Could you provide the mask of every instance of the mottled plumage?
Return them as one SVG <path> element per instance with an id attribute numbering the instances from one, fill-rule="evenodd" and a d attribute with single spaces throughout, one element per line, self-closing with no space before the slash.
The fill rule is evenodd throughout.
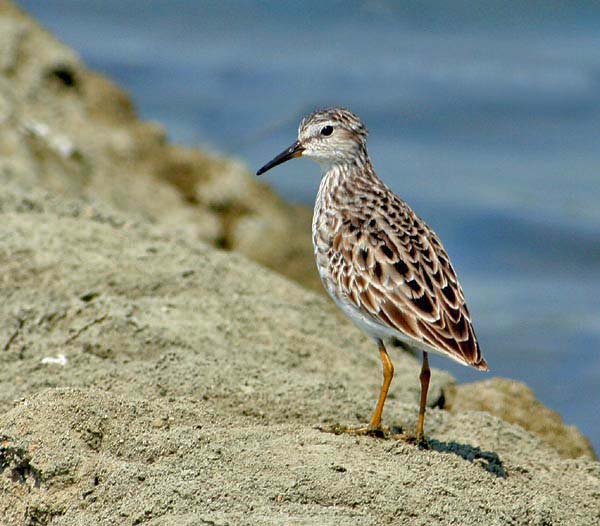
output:
<path id="1" fill-rule="evenodd" d="M 302 155 L 314 159 L 322 166 L 323 174 L 315 206 L 312 231 L 317 266 L 325 288 L 340 307 L 361 329 L 377 341 L 384 365 L 384 384 L 378 405 L 370 427 L 379 427 L 381 412 L 394 370 L 384 345 L 391 340 L 400 341 L 404 346 L 424 353 L 420 423 L 417 436 L 422 435 L 422 422 L 429 375 L 426 352 L 437 352 L 464 364 L 487 371 L 487 365 L 481 354 L 461 287 L 442 243 L 430 227 L 380 180 L 374 171 L 366 150 L 367 130 L 358 117 L 346 109 L 334 108 L 315 112 L 302 120 L 298 133 L 298 141 L 260 170 L 259 174 L 290 158 Z"/>

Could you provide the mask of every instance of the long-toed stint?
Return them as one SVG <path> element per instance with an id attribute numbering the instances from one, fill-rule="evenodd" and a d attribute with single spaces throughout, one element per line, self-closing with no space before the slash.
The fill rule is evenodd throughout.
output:
<path id="1" fill-rule="evenodd" d="M 427 353 L 435 352 L 481 370 L 489 370 L 477 342 L 462 290 L 448 256 L 435 232 L 402 200 L 381 181 L 373 169 L 366 147 L 367 129 L 355 114 L 344 108 L 330 108 L 312 113 L 300 122 L 297 141 L 257 171 L 257 176 L 292 158 L 305 156 L 320 164 L 323 174 L 316 200 L 312 226 L 313 244 L 319 274 L 326 289 L 339 307 L 368 335 L 377 343 L 383 366 L 383 382 L 375 411 L 365 432 L 381 431 L 381 417 L 394 369 L 386 348 L 394 341 L 409 349 L 422 352 L 420 409 L 416 432 L 417 442 L 424 441 L 424 419 L 430 376 Z"/>

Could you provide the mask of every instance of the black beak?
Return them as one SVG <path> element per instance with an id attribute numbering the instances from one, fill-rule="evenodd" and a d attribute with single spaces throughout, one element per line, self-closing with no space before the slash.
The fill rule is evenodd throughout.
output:
<path id="1" fill-rule="evenodd" d="M 261 175 L 272 168 L 289 160 L 293 158 L 302 156 L 302 152 L 304 151 L 304 147 L 299 143 L 301 142 L 297 141 L 295 143 L 278 155 L 273 159 L 262 167 L 256 172 L 256 175 Z"/>

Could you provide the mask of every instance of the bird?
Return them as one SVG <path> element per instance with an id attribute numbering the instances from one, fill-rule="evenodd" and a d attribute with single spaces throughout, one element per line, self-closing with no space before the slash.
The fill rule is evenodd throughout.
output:
<path id="1" fill-rule="evenodd" d="M 301 120 L 296 141 L 257 171 L 257 176 L 293 158 L 306 157 L 320 164 L 322 175 L 316 199 L 312 224 L 312 239 L 317 268 L 324 287 L 337 305 L 363 332 L 376 342 L 383 368 L 383 381 L 377 403 L 368 425 L 358 430 L 371 434 L 382 433 L 382 413 L 394 372 L 388 349 L 396 345 L 422 355 L 420 403 L 415 438 L 419 444 L 425 444 L 424 423 L 430 376 L 428 353 L 438 353 L 465 365 L 484 371 L 489 370 L 481 352 L 462 289 L 449 257 L 436 233 L 399 197 L 376 174 L 367 150 L 367 129 L 359 117 L 349 110 L 339 106 L 315 111 Z"/>

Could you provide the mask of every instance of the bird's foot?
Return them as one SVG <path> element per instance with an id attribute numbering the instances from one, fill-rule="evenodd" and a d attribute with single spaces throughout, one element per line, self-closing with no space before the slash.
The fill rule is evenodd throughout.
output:
<path id="1" fill-rule="evenodd" d="M 347 433 L 354 435 L 361 435 L 368 436 L 376 438 L 387 438 L 389 435 L 389 430 L 385 429 L 381 426 L 376 427 L 366 426 L 362 426 L 357 428 L 348 428 Z"/>
<path id="2" fill-rule="evenodd" d="M 409 444 L 417 446 L 419 449 L 428 450 L 431 448 L 427 440 L 423 435 L 419 436 L 406 434 L 401 426 L 397 425 L 390 427 L 380 426 L 375 428 L 370 426 L 352 427 L 337 423 L 329 425 L 320 425 L 315 427 L 320 431 L 340 435 L 344 434 L 356 436 L 367 436 L 380 439 L 389 439 L 403 441 Z"/>
<path id="3" fill-rule="evenodd" d="M 390 434 L 390 430 L 381 426 L 376 428 L 369 426 L 362 426 L 357 428 L 343 425 L 344 424 L 335 423 L 337 424 L 318 426 L 315 428 L 323 432 L 332 433 L 337 435 L 346 434 L 358 436 L 368 436 L 381 439 L 389 438 Z"/>
<path id="4" fill-rule="evenodd" d="M 431 449 L 430 445 L 426 438 L 422 435 L 418 436 L 411 436 L 406 438 L 406 442 L 410 444 L 416 445 L 419 449 L 426 450 L 427 450 Z"/>

